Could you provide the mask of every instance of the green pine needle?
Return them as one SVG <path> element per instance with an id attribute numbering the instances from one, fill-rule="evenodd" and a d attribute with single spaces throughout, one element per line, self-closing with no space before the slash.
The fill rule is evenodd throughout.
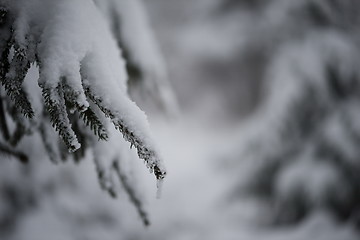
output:
<path id="1" fill-rule="evenodd" d="M 144 144 L 142 140 L 137 136 L 129 129 L 121 118 L 115 116 L 114 111 L 105 106 L 100 98 L 95 96 L 91 91 L 89 87 L 85 87 L 85 93 L 90 100 L 94 102 L 105 115 L 111 119 L 116 129 L 122 133 L 124 139 L 137 149 L 137 153 L 139 157 L 145 161 L 150 169 L 154 171 L 155 177 L 158 179 L 163 179 L 166 173 L 160 170 L 159 167 L 151 163 L 150 164 L 150 159 L 157 158 L 157 154 L 152 150 L 147 148 Z"/>
<path id="2" fill-rule="evenodd" d="M 71 127 L 66 109 L 64 96 L 62 89 L 59 84 L 55 89 L 46 88 L 42 87 L 42 93 L 45 100 L 45 105 L 49 114 L 52 125 L 58 132 L 70 152 L 74 152 L 80 147 L 80 143 L 79 143 L 75 134 Z"/>

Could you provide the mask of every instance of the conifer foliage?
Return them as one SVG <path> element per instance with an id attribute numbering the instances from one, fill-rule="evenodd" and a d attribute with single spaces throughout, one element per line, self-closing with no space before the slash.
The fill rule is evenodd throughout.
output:
<path id="1" fill-rule="evenodd" d="M 275 0 L 266 5 L 258 5 L 256 13 L 251 20 L 255 30 L 262 34 L 265 29 L 269 33 L 266 38 L 260 40 L 263 46 L 262 53 L 268 58 L 263 76 L 265 96 L 262 103 L 255 113 L 243 127 L 240 142 L 235 151 L 242 164 L 240 168 L 243 174 L 238 174 L 240 179 L 232 191 L 239 195 L 259 200 L 269 212 L 261 214 L 262 219 L 277 224 L 292 224 L 297 223 L 317 212 L 328 212 L 337 220 L 359 223 L 360 210 L 359 151 L 359 100 L 360 84 L 359 59 L 360 53 L 358 25 L 360 21 L 359 14 L 359 2 L 350 0 L 307 0 L 295 1 Z M 269 19 L 269 23 L 264 23 L 263 18 Z M 251 47 L 253 39 L 246 43 Z"/>
<path id="2" fill-rule="evenodd" d="M 131 0 L 120 0 L 122 6 L 113 9 L 110 18 L 102 6 L 115 6 L 117 1 L 108 0 L 104 1 L 80 0 L 0 0 L 0 124 L 1 128 L 0 147 L 0 154 L 14 157 L 24 162 L 30 159 L 25 150 L 17 145 L 25 137 L 31 137 L 39 134 L 49 157 L 56 164 L 71 157 L 78 162 L 85 156 L 87 149 L 92 151 L 101 186 L 113 196 L 117 195 L 111 177 L 113 171 L 118 176 L 144 221 L 148 223 L 146 214 L 141 206 L 141 202 L 135 195 L 136 190 L 128 181 L 127 172 L 121 169 L 121 161 L 116 158 L 121 155 L 111 156 L 100 149 L 105 143 L 116 141 L 114 136 L 120 132 L 126 141 L 136 148 L 139 157 L 145 161 L 147 166 L 159 181 L 163 179 L 166 173 L 157 149 L 152 139 L 146 116 L 128 96 L 127 80 L 134 77 L 134 72 L 129 70 L 129 64 L 144 74 L 140 85 L 170 93 L 166 96 L 173 97 L 165 78 L 165 74 L 153 36 L 147 25 L 143 10 L 133 16 L 131 21 L 125 21 L 121 26 L 115 20 L 124 17 L 124 12 L 131 11 L 135 12 L 142 7 L 138 0 L 133 8 L 125 9 Z M 146 64 L 139 64 L 126 57 L 132 55 L 139 59 L 147 57 L 149 51 L 159 64 L 153 68 Z M 145 49 L 138 45 L 139 49 L 128 43 L 139 37 L 135 33 L 142 32 L 145 37 L 152 40 Z M 29 74 L 30 70 L 37 72 L 38 80 Z M 153 78 L 146 78 L 146 73 L 151 69 Z M 154 80 L 161 77 L 161 81 Z M 114 126 L 118 133 L 113 130 Z"/>

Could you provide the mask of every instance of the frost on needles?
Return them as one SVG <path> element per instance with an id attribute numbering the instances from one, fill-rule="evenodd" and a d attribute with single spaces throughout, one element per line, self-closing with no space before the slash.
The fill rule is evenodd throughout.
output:
<path id="1" fill-rule="evenodd" d="M 128 96 L 127 81 L 132 72 L 127 72 L 127 63 L 123 58 L 122 47 L 118 40 L 120 32 L 114 33 L 111 29 L 113 24 L 109 23 L 113 18 L 106 18 L 106 11 L 101 11 L 98 5 L 89 0 L 1 0 L 0 5 L 0 79 L 1 83 L 0 114 L 1 135 L 0 140 L 0 154 L 9 155 L 24 161 L 27 157 L 17 145 L 24 136 L 30 137 L 36 134 L 40 135 L 45 149 L 51 160 L 57 163 L 70 157 L 78 161 L 84 157 L 88 148 L 92 151 L 101 186 L 113 196 L 116 195 L 110 180 L 112 173 L 117 174 L 131 200 L 137 208 L 145 223 L 149 222 L 132 185 L 128 181 L 129 176 L 122 168 L 119 158 L 123 153 L 110 155 L 100 149 L 104 144 L 116 141 L 114 127 L 121 133 L 123 138 L 136 148 L 138 157 L 144 160 L 147 166 L 159 181 L 163 179 L 166 173 L 160 156 L 151 136 L 146 116 Z M 146 50 L 138 51 L 133 45 L 126 50 L 135 56 L 146 56 Z M 149 80 L 143 84 L 159 89 L 160 83 Z M 34 82 L 34 75 L 28 74 L 30 70 L 37 72 L 37 77 Z M 156 49 L 151 41 L 148 48 L 152 52 Z M 160 88 L 170 93 L 167 85 Z M 138 64 L 141 70 L 146 64 Z M 120 151 L 129 151 L 129 149 L 120 148 Z M 106 0 L 110 5 L 115 1 Z"/>

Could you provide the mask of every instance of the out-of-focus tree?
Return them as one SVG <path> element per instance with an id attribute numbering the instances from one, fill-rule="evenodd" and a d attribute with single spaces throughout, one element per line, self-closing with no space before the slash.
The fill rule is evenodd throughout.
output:
<path id="1" fill-rule="evenodd" d="M 241 49 L 247 52 L 259 53 L 262 61 L 254 62 L 250 69 L 257 69 L 256 64 L 261 64 L 263 71 L 261 78 L 264 93 L 259 106 L 243 126 L 231 158 L 236 160 L 238 167 L 234 174 L 240 175 L 233 189 L 235 196 L 249 197 L 257 200 L 267 207 L 268 212 L 262 212 L 262 218 L 274 223 L 281 224 L 297 223 L 315 212 L 322 211 L 329 212 L 337 219 L 344 221 L 349 220 L 359 224 L 360 212 L 360 154 L 359 147 L 360 131 L 358 107 L 360 103 L 360 65 L 359 25 L 360 2 L 353 0 L 305 0 L 297 1 L 275 0 L 265 1 L 227 1 L 222 9 L 229 9 L 228 6 L 237 6 L 238 12 L 231 8 L 233 14 L 238 14 L 246 27 L 244 33 L 248 33 L 241 45 Z M 244 7 L 257 11 L 244 11 Z M 248 51 L 254 49 L 259 51 Z"/>

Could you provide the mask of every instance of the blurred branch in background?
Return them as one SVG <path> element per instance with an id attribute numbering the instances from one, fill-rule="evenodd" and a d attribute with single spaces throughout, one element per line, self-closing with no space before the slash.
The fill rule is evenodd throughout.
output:
<path id="1" fill-rule="evenodd" d="M 360 180 L 359 175 L 360 165 L 358 148 L 360 133 L 358 107 L 360 103 L 360 74 L 359 70 L 360 58 L 359 32 L 358 28 L 359 22 L 360 4 L 356 1 L 341 1 L 333 0 L 313 1 L 309 0 L 297 1 L 287 1 L 277 0 L 267 4 L 261 11 L 249 16 L 253 33 L 243 47 L 253 46 L 253 41 L 260 41 L 267 58 L 267 62 L 262 80 L 264 95 L 260 105 L 243 126 L 237 143 L 232 158 L 240 172 L 232 171 L 239 176 L 231 194 L 233 199 L 244 198 L 258 199 L 264 205 L 268 207 L 266 213 L 262 212 L 260 222 L 276 224 L 295 224 L 320 211 L 331 213 L 333 218 L 339 221 L 350 221 L 355 226 L 359 226 L 360 214 Z M 243 14 L 240 10 L 239 16 Z"/>

